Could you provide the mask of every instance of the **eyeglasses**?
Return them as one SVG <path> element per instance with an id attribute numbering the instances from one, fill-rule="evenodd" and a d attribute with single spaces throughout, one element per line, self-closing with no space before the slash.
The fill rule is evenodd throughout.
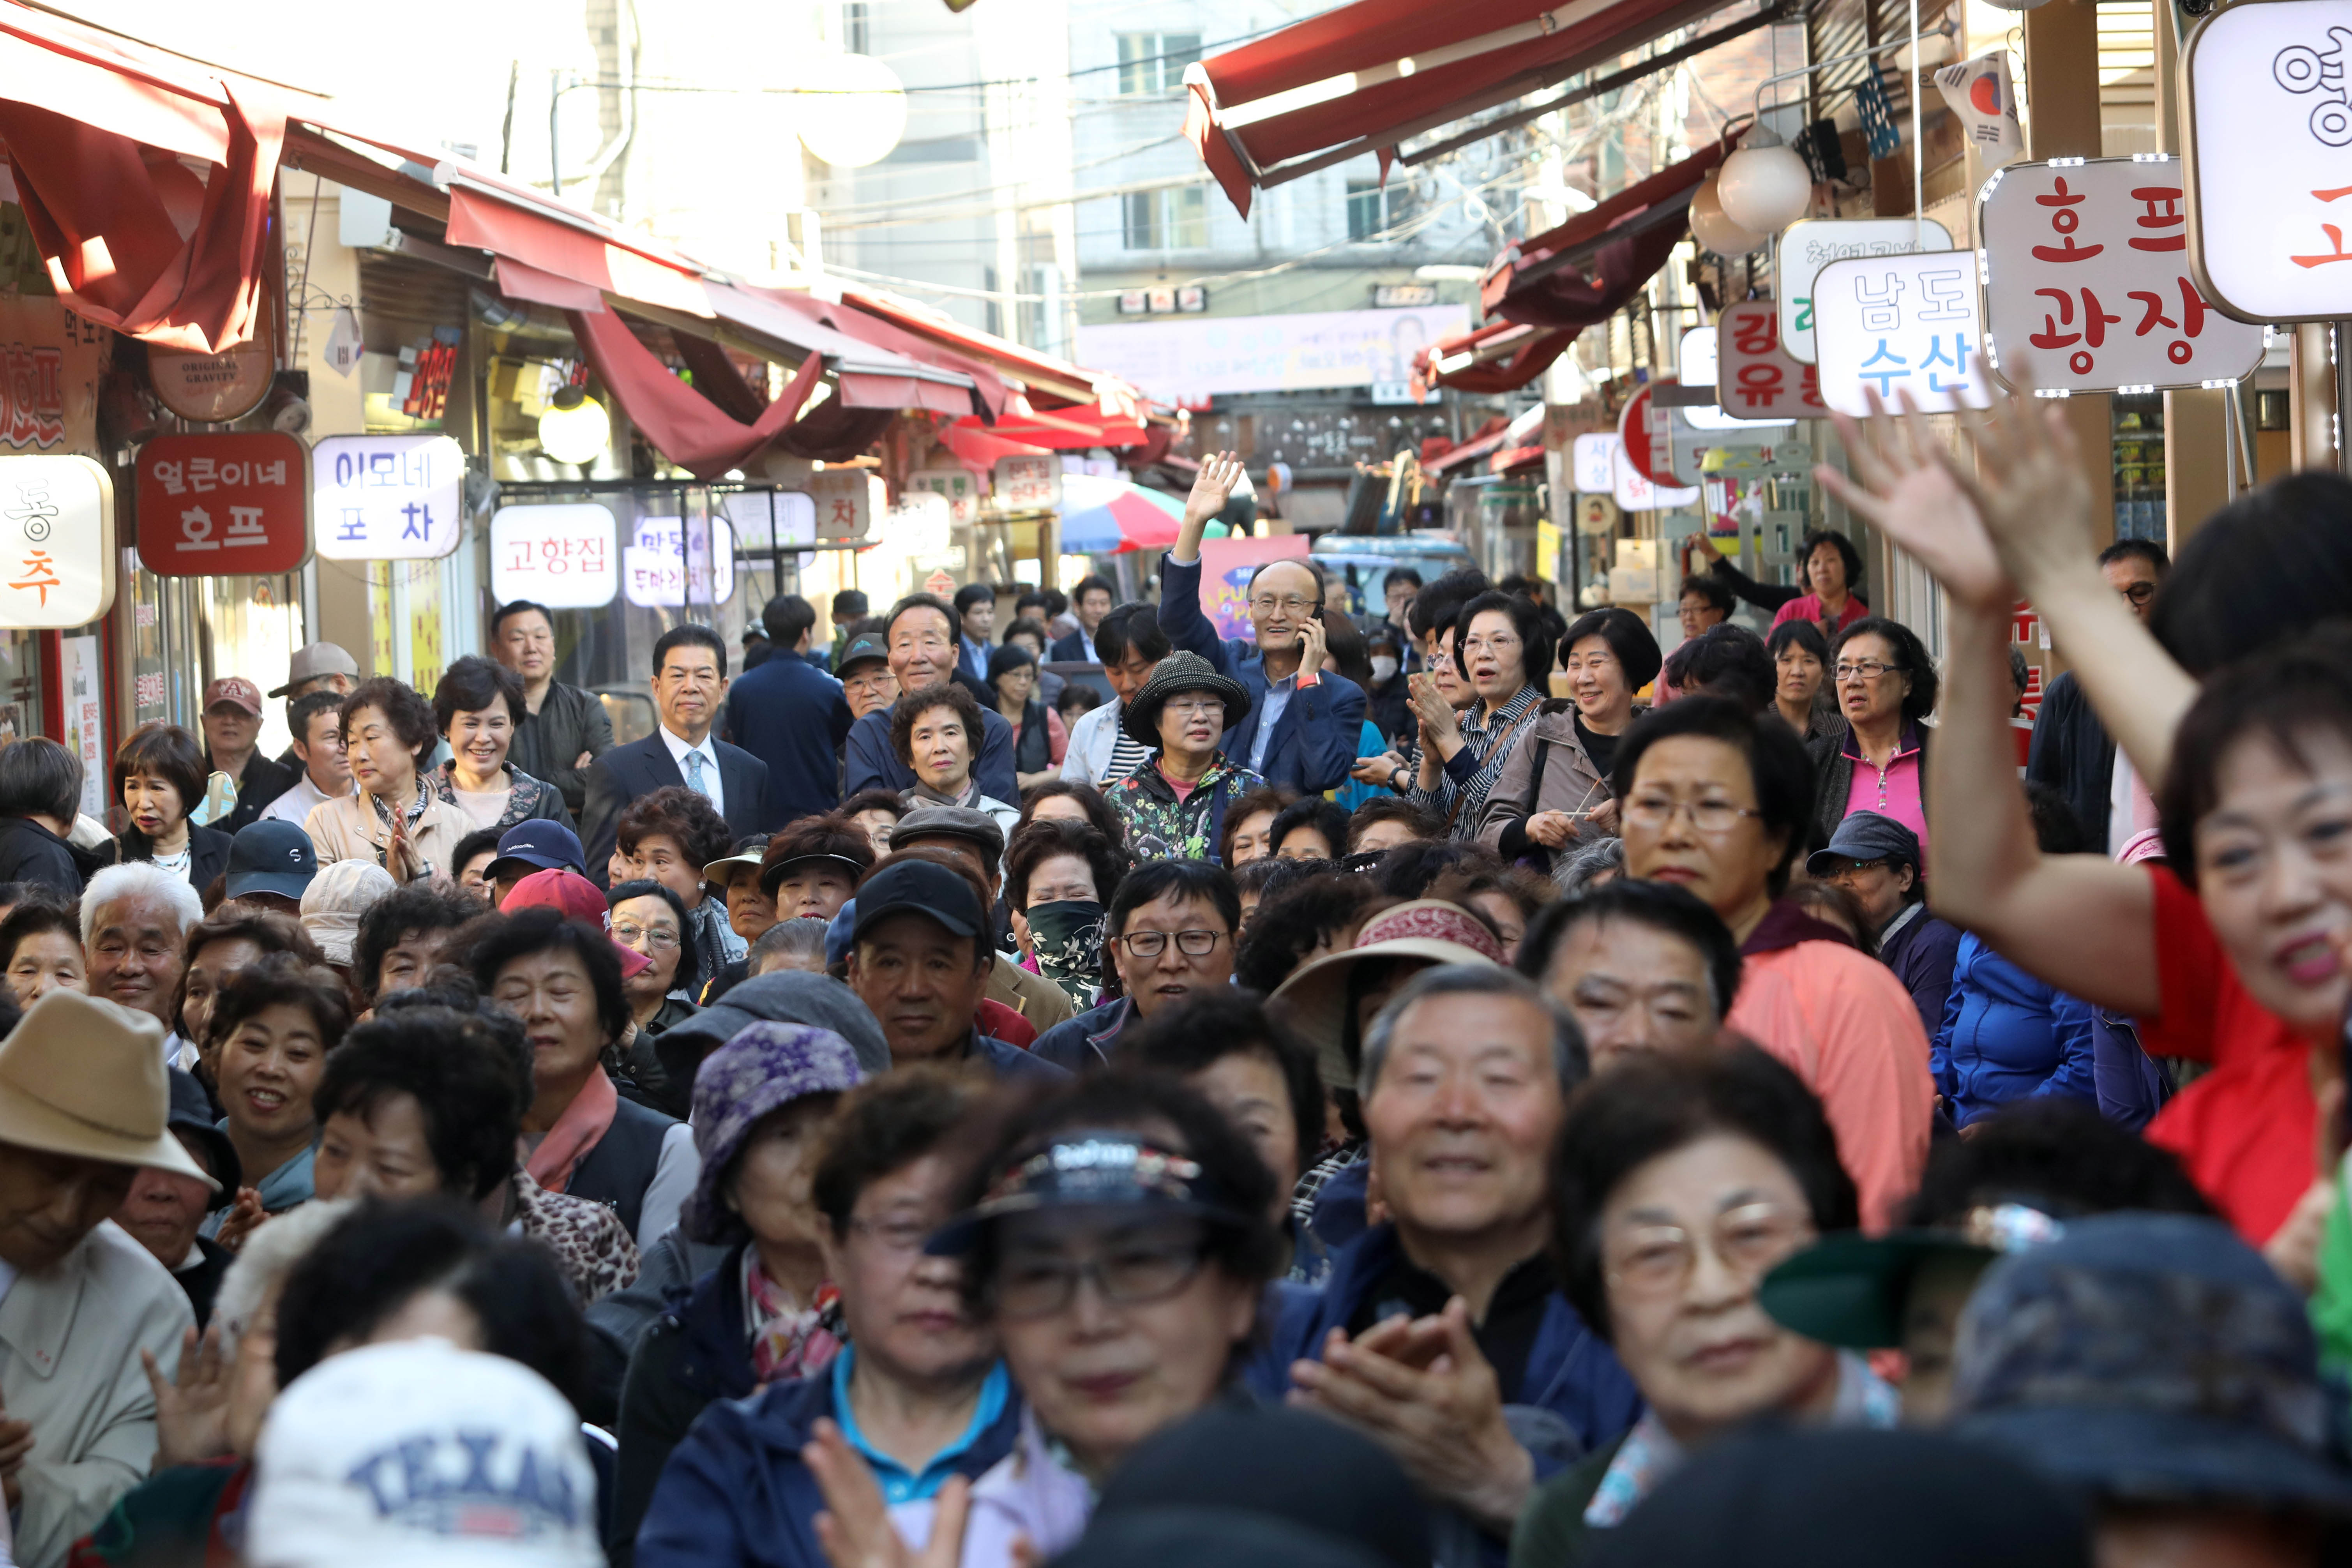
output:
<path id="1" fill-rule="evenodd" d="M 2151 601 L 2157 591 L 2156 584 L 2143 582 L 2136 582 L 2118 591 L 2135 608 L 2144 606 Z"/>
<path id="2" fill-rule="evenodd" d="M 1491 651 L 1500 657 L 1523 646 L 1522 639 L 1511 635 L 1499 635 L 1490 637 L 1471 637 L 1460 643 L 1460 650 L 1465 658 Z"/>
<path id="3" fill-rule="evenodd" d="M 1605 1243 L 1603 1266 L 1611 1287 L 1634 1296 L 1654 1298 L 1675 1294 L 1686 1285 L 1697 1259 L 1698 1241 L 1689 1231 L 1678 1225 L 1633 1226 Z M 1717 1215 L 1708 1239 L 1715 1256 L 1725 1267 L 1752 1283 L 1810 1238 L 1813 1227 L 1806 1217 L 1782 1205 L 1768 1202 L 1747 1205 Z"/>
<path id="4" fill-rule="evenodd" d="M 1876 868 L 1890 868 L 1889 862 L 1883 860 L 1847 859 L 1839 861 L 1827 874 L 1832 877 L 1865 872 Z"/>
<path id="5" fill-rule="evenodd" d="M 611 934 L 624 944 L 635 947 L 641 942 L 656 949 L 671 949 L 680 945 L 681 936 L 674 931 L 622 924 L 611 926 Z"/>
<path id="6" fill-rule="evenodd" d="M 1858 661 L 1842 661 L 1834 666 L 1833 674 L 1836 681 L 1842 684 L 1855 679 L 1874 683 L 1891 671 L 1896 671 L 1898 667 L 1878 660 L 1866 659 Z"/>
<path id="7" fill-rule="evenodd" d="M 1721 800 L 1686 801 L 1661 795 L 1643 795 L 1627 801 L 1622 809 L 1622 820 L 1653 831 L 1664 830 L 1677 814 L 1687 810 L 1696 827 L 1703 834 L 1718 835 L 1730 831 L 1741 818 L 1761 818 L 1762 813 Z"/>
<path id="8" fill-rule="evenodd" d="M 1205 716 L 1222 716 L 1224 707 L 1223 701 L 1217 698 L 1186 699 L 1169 700 L 1164 705 L 1163 712 L 1182 717 Z"/>
<path id="9" fill-rule="evenodd" d="M 1271 615 L 1278 611 L 1296 616 L 1304 615 L 1317 607 L 1318 602 L 1297 595 L 1276 597 L 1270 595 L 1262 595 L 1250 600 L 1250 609 L 1257 615 Z"/>
<path id="10" fill-rule="evenodd" d="M 1043 1256 L 1009 1258 L 1001 1268 L 992 1290 L 997 1310 L 1004 1317 L 1016 1320 L 1045 1318 L 1066 1309 L 1074 1301 L 1080 1280 L 1090 1281 L 1102 1300 L 1116 1306 L 1141 1305 L 1167 1299 L 1180 1292 L 1198 1272 L 1205 1255 L 1197 1239 L 1155 1244 L 1139 1241 L 1101 1256 L 1077 1259 Z"/>
<path id="11" fill-rule="evenodd" d="M 1157 958 L 1163 954 L 1172 935 L 1180 953 L 1192 957 L 1204 957 L 1213 952 L 1219 942 L 1230 936 L 1228 931 L 1196 929 L 1175 932 L 1144 931 L 1125 934 L 1113 939 L 1126 946 L 1131 955 L 1144 959 Z"/>

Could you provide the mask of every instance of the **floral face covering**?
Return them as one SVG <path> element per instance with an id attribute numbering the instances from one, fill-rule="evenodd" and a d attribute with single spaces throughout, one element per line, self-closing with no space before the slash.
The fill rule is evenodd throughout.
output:
<path id="1" fill-rule="evenodd" d="M 1025 912 L 1033 948 L 1042 974 L 1064 990 L 1081 1010 L 1092 1006 L 1102 984 L 1102 953 L 1105 909 L 1100 903 L 1084 900 L 1066 900 L 1034 905 Z"/>

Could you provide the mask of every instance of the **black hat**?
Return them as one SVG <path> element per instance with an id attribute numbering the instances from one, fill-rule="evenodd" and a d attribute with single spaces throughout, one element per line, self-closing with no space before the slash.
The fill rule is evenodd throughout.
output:
<path id="1" fill-rule="evenodd" d="M 986 938 L 985 917 L 971 883 L 964 875 L 945 866 L 920 859 L 894 859 L 884 864 L 858 889 L 856 916 L 850 937 L 854 944 L 876 925 L 893 915 L 912 911 L 927 915 L 956 936 Z"/>
<path id="2" fill-rule="evenodd" d="M 995 866 L 1003 858 L 1005 847 L 1004 832 L 995 817 L 986 811 L 964 806 L 924 805 L 904 815 L 891 831 L 892 849 L 903 848 L 915 840 L 932 837 L 958 838 L 971 843 L 982 851 L 987 865 Z"/>
<path id="3" fill-rule="evenodd" d="M 1839 825 L 1827 846 L 1808 858 L 1807 873 L 1817 879 L 1828 876 L 1840 861 L 1883 862 L 1918 869 L 1923 862 L 1917 837 L 1909 827 L 1892 817 L 1873 811 L 1857 811 L 1846 816 Z"/>
<path id="4" fill-rule="evenodd" d="M 169 1082 L 167 1130 L 184 1135 L 184 1144 L 194 1143 L 194 1153 L 218 1184 L 208 1203 L 207 1210 L 218 1210 L 232 1203 L 242 1182 L 241 1163 L 228 1137 L 216 1123 L 206 1091 L 190 1073 L 176 1068 L 167 1068 Z"/>
<path id="5" fill-rule="evenodd" d="M 836 677 L 845 676 L 854 665 L 875 660 L 887 662 L 887 648 L 883 637 L 877 633 L 867 632 L 856 635 L 848 640 L 834 668 Z"/>
<path id="6" fill-rule="evenodd" d="M 1224 725 L 1229 731 L 1250 711 L 1250 697 L 1242 684 L 1223 675 L 1204 658 L 1186 650 L 1178 650 L 1162 658 L 1120 716 L 1127 735 L 1139 744 L 1154 750 L 1160 749 L 1159 719 L 1167 701 L 1179 693 L 1197 691 L 1212 692 L 1222 700 L 1225 713 Z"/>
<path id="7" fill-rule="evenodd" d="M 225 896 L 234 900 L 253 892 L 270 892 L 299 900 L 317 873 L 318 866 L 314 847 L 306 832 L 296 824 L 279 819 L 254 821 L 235 835 L 227 863 Z"/>

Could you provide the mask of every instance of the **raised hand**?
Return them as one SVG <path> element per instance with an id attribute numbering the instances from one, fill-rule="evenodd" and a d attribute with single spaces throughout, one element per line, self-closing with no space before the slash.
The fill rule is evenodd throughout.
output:
<path id="1" fill-rule="evenodd" d="M 2060 403 L 2032 398 L 2028 373 L 2011 367 L 2024 389 L 1983 411 L 1962 411 L 1959 417 L 1978 459 L 1973 474 L 1948 453 L 1945 464 L 1969 494 L 2006 569 L 2029 595 L 2036 597 L 2055 574 L 2087 572 L 2097 554 L 2090 487 L 2084 474 L 2080 448 Z M 1988 374 L 1979 358 L 1978 374 Z"/>
<path id="2" fill-rule="evenodd" d="M 1223 510 L 1244 474 L 1244 466 L 1235 452 L 1216 452 L 1205 456 L 1186 502 L 1181 527 L 1183 538 L 1197 542 L 1205 524 Z"/>
<path id="3" fill-rule="evenodd" d="M 802 1449 L 802 1457 L 820 1488 L 826 1507 L 812 1521 L 820 1544 L 833 1568 L 954 1568 L 960 1559 L 970 1504 L 970 1482 L 961 1476 L 950 1479 L 939 1493 L 929 1537 L 920 1552 L 908 1546 L 890 1521 L 885 1500 L 863 1457 L 851 1447 L 835 1423 L 821 1418 L 814 1424 L 813 1440 Z"/>
<path id="4" fill-rule="evenodd" d="M 257 1188 L 240 1187 L 232 1206 L 226 1211 L 215 1237 L 220 1246 L 232 1252 L 238 1250 L 249 1234 L 266 1221 L 268 1216 Z"/>
<path id="5" fill-rule="evenodd" d="M 234 1367 L 223 1352 L 221 1326 L 215 1322 L 200 1339 L 193 1326 L 184 1331 L 175 1377 L 165 1379 L 152 1352 L 142 1348 L 141 1361 L 155 1401 L 158 1441 L 155 1461 L 156 1469 L 204 1462 L 231 1452 L 226 1422 Z"/>
<path id="6" fill-rule="evenodd" d="M 1874 388 L 1864 389 L 1873 412 L 1865 424 L 1834 412 L 1832 416 L 1846 447 L 1852 477 L 1826 464 L 1815 467 L 1815 477 L 1850 510 L 1876 527 L 1921 561 L 1956 597 L 1978 608 L 2007 610 L 2016 596 L 1964 480 L 1906 389 L 1899 416 L 1887 410 Z"/>

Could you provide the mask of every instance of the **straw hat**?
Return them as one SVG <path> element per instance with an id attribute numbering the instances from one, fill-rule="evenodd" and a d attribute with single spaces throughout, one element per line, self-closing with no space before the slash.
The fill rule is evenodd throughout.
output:
<path id="1" fill-rule="evenodd" d="M 0 1047 L 0 1142 L 51 1153 L 173 1171 L 218 1186 L 168 1131 L 169 1092 L 161 1025 L 150 1016 L 75 992 L 57 990 L 41 996 Z"/>
<path id="2" fill-rule="evenodd" d="M 1357 1072 L 1345 1055 L 1347 987 L 1356 966 L 1367 961 L 1402 960 L 1416 965 L 1477 964 L 1500 967 L 1502 952 L 1491 931 L 1475 917 L 1451 901 L 1421 899 L 1387 909 L 1364 923 L 1351 949 L 1326 955 L 1297 969 L 1269 998 L 1285 1004 L 1286 1016 L 1295 1031 L 1317 1050 L 1319 1069 L 1327 1087 L 1353 1089 Z"/>

